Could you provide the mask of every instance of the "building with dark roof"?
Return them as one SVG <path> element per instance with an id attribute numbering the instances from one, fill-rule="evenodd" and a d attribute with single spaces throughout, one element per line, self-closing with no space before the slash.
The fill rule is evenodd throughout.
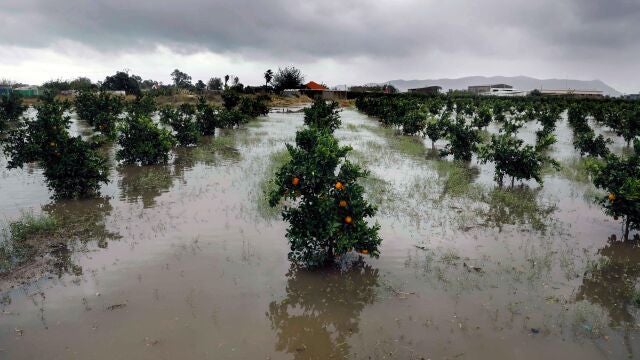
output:
<path id="1" fill-rule="evenodd" d="M 428 95 L 435 95 L 439 94 L 442 88 L 443 87 L 437 86 L 430 86 L 426 87 L 409 89 L 408 90 L 409 93 L 416 93 Z"/>

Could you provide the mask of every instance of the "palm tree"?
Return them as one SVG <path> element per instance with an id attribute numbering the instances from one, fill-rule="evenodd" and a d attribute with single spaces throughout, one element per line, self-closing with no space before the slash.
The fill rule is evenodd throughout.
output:
<path id="1" fill-rule="evenodd" d="M 225 88 L 227 88 L 227 85 L 230 78 L 230 75 L 226 74 L 228 75 L 225 75 L 224 79 L 225 83 Z"/>
<path id="2" fill-rule="evenodd" d="M 273 78 L 273 71 L 270 69 L 269 69 L 264 73 L 264 77 L 266 82 L 265 87 L 268 87 L 269 84 Z"/>

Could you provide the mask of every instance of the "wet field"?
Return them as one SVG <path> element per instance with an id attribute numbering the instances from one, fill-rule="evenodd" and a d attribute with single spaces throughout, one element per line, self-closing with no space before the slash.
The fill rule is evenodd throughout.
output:
<path id="1" fill-rule="evenodd" d="M 300 113 L 271 113 L 238 130 L 225 131 L 193 148 L 178 148 L 168 166 L 112 166 L 111 179 L 99 199 L 53 202 L 37 167 L 6 171 L 6 159 L 0 156 L 0 221 L 10 221 L 26 210 L 82 219 L 91 225 L 82 237 L 47 256 L 47 272 L 23 273 L 24 283 L 0 281 L 0 359 L 101 359 L 318 359 L 341 358 L 368 359 L 513 359 L 566 358 L 599 359 L 640 358 L 640 309 L 631 303 L 640 282 L 640 246 L 614 241 L 622 226 L 605 215 L 593 199 L 599 194 L 588 179 L 565 119 L 559 122 L 552 154 L 564 169 L 546 172 L 544 188 L 532 182 L 513 189 L 496 189 L 491 165 L 460 165 L 436 157 L 429 140 L 401 136 L 354 110 L 345 109 L 336 138 L 354 148 L 349 157 L 372 171 L 364 183 L 369 199 L 380 208 L 375 220 L 381 225 L 382 246 L 379 260 L 348 254 L 337 268 L 311 272 L 292 267 L 287 259 L 286 224 L 280 220 L 278 209 L 269 208 L 263 194 L 276 167 L 286 160 L 284 142 L 292 142 L 304 116 Z M 532 124 L 521 131 L 523 138 L 534 142 L 536 126 Z M 86 125 L 75 120 L 72 131 L 85 135 L 91 132 Z M 611 147 L 616 153 L 626 151 L 619 140 Z"/>

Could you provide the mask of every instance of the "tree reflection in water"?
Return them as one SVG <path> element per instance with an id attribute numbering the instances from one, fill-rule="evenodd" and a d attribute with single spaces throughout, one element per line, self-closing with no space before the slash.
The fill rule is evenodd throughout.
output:
<path id="1" fill-rule="evenodd" d="M 336 269 L 312 271 L 292 267 L 287 275 L 287 297 L 279 302 L 274 301 L 269 306 L 268 316 L 277 335 L 276 350 L 294 354 L 295 359 L 304 358 L 344 358 L 350 353 L 349 337 L 359 331 L 359 316 L 363 309 L 375 301 L 378 284 L 378 271 L 360 260 L 347 270 L 341 271 Z"/>
<path id="2" fill-rule="evenodd" d="M 50 270 L 58 276 L 68 273 L 78 275 L 82 274 L 82 268 L 74 263 L 72 257 L 73 253 L 85 247 L 90 242 L 95 242 L 99 248 L 107 248 L 109 240 L 116 240 L 122 238 L 119 234 L 108 229 L 106 223 L 106 218 L 111 214 L 112 208 L 109 197 L 55 202 L 44 206 L 43 210 L 58 220 L 61 224 L 59 241 L 49 244 L 50 266 Z"/>
<path id="3" fill-rule="evenodd" d="M 612 326 L 634 324 L 635 320 L 631 312 L 632 302 L 636 289 L 636 285 L 640 276 L 640 241 L 617 241 L 613 235 L 609 240 L 608 245 L 597 252 L 602 256 L 598 264 L 586 274 L 582 284 L 578 290 L 576 297 L 577 301 L 586 300 L 607 310 Z"/>

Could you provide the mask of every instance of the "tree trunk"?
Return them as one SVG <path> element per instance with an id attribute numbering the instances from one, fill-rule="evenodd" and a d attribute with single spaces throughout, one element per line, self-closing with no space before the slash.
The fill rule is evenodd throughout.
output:
<path id="1" fill-rule="evenodd" d="M 629 225 L 630 219 L 629 221 L 628 215 L 625 220 L 624 240 L 625 242 L 629 240 L 629 233 L 630 223 Z"/>

